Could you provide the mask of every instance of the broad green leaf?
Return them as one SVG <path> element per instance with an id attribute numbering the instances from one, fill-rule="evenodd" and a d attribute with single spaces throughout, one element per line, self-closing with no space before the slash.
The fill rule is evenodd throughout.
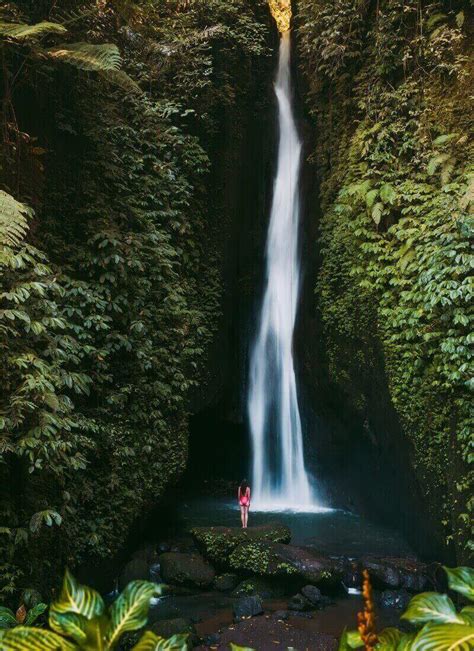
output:
<path id="1" fill-rule="evenodd" d="M 383 205 L 381 202 L 377 202 L 374 206 L 371 213 L 373 221 L 374 221 L 376 225 L 379 225 L 380 223 L 383 212 Z"/>
<path id="2" fill-rule="evenodd" d="M 0 607 L 0 629 L 7 629 L 17 625 L 17 621 L 14 612 L 9 609 L 5 607 Z"/>
<path id="3" fill-rule="evenodd" d="M 54 611 L 50 611 L 49 620 L 49 624 L 52 629 L 59 634 L 73 638 L 75 641 L 80 643 L 85 641 L 87 637 L 86 627 L 88 620 L 84 617 L 75 613 L 68 613 L 60 614 Z"/>
<path id="4" fill-rule="evenodd" d="M 104 612 L 104 603 L 101 596 L 97 592 L 90 588 L 79 584 L 70 573 L 69 570 L 66 570 L 62 590 L 59 599 L 52 604 L 50 608 L 50 614 L 76 613 L 88 619 L 99 616 Z"/>
<path id="5" fill-rule="evenodd" d="M 378 636 L 379 642 L 376 648 L 379 651 L 392 651 L 396 648 L 402 637 L 402 633 L 398 629 L 394 628 L 385 628 Z"/>
<path id="6" fill-rule="evenodd" d="M 38 617 L 46 611 L 48 607 L 45 603 L 39 603 L 28 611 L 26 617 L 25 621 L 25 625 L 30 626 L 36 621 Z"/>
<path id="7" fill-rule="evenodd" d="M 407 609 L 401 617 L 416 624 L 429 622 L 440 623 L 462 623 L 462 620 L 456 612 L 454 605 L 450 598 L 446 595 L 432 592 L 426 592 L 417 595 L 411 599 Z"/>
<path id="8" fill-rule="evenodd" d="M 73 651 L 76 647 L 71 643 L 53 632 L 39 628 L 22 626 L 18 626 L 8 631 L 1 635 L 0 640 L 0 647 L 2 651 Z"/>
<path id="9" fill-rule="evenodd" d="M 435 146 L 439 146 L 445 144 L 458 136 L 458 134 L 456 133 L 451 133 L 449 134 L 443 134 L 439 136 L 433 141 L 433 145 Z"/>
<path id="10" fill-rule="evenodd" d="M 373 205 L 378 194 L 378 190 L 376 189 L 372 189 L 367 193 L 366 198 L 366 205 L 368 209 L 371 209 Z"/>
<path id="11" fill-rule="evenodd" d="M 339 644 L 338 651 L 348 651 L 351 649 L 358 648 L 364 646 L 363 642 L 358 631 L 349 631 L 345 628 L 341 636 Z"/>
<path id="12" fill-rule="evenodd" d="M 384 203 L 388 203 L 393 204 L 396 198 L 396 192 L 394 188 L 389 184 L 384 184 L 380 189 L 380 197 Z"/>
<path id="13" fill-rule="evenodd" d="M 422 630 L 418 633 L 411 647 L 412 651 L 471 651 L 474 647 L 474 626 L 459 624 L 434 624 L 430 623 L 425 625 Z"/>
<path id="14" fill-rule="evenodd" d="M 141 628 L 146 624 L 148 615 L 150 600 L 154 595 L 161 594 L 161 590 L 159 586 L 147 581 L 138 580 L 130 582 L 112 605 L 110 609 L 110 626 L 107 632 L 107 641 L 112 648 L 118 641 L 121 635 L 126 631 L 136 630 Z"/>
<path id="15" fill-rule="evenodd" d="M 416 634 L 412 633 L 410 634 L 402 634 L 400 638 L 396 647 L 395 647 L 397 651 L 411 651 L 412 649 Z"/>
<path id="16" fill-rule="evenodd" d="M 231 643 L 230 646 L 231 651 L 255 651 L 255 649 L 249 647 L 245 647 L 237 645 L 233 643 Z"/>
<path id="17" fill-rule="evenodd" d="M 175 635 L 168 639 L 160 637 L 149 631 L 142 636 L 142 637 L 138 643 L 133 647 L 132 651 L 188 651 L 189 646 L 188 641 L 188 634 L 181 634 Z"/>
<path id="18" fill-rule="evenodd" d="M 448 578 L 448 582 L 449 588 L 467 597 L 469 600 L 474 601 L 474 569 L 467 567 L 448 568 L 444 566 L 444 570 L 446 571 Z"/>
<path id="19" fill-rule="evenodd" d="M 470 605 L 469 605 L 461 609 L 460 616 L 464 622 L 471 625 L 474 625 L 474 606 Z"/>

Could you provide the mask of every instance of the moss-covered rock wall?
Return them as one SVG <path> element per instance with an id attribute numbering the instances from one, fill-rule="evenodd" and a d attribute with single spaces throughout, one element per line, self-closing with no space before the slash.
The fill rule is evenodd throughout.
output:
<path id="1" fill-rule="evenodd" d="M 454 548 L 460 561 L 468 556 L 472 500 L 472 441 L 472 257 L 471 253 L 473 184 L 472 155 L 472 110 L 468 100 L 472 79 L 472 16 L 468 2 L 452 1 L 425 3 L 417 1 L 296 0 L 293 4 L 300 85 L 313 135 L 309 162 L 320 205 L 307 208 L 308 218 L 317 224 L 318 243 L 313 241 L 313 255 L 319 261 L 312 283 L 316 296 L 317 325 L 321 330 L 323 356 L 320 360 L 334 389 L 363 425 L 358 434 L 374 448 L 387 446 L 388 431 L 395 431 L 404 450 L 394 455 L 395 472 L 410 474 L 416 505 L 420 496 L 438 539 Z M 369 493 L 372 479 L 369 465 L 363 469 Z"/>
<path id="2" fill-rule="evenodd" d="M 49 589 L 64 566 L 111 557 L 123 544 L 136 520 L 161 498 L 167 486 L 178 478 L 186 465 L 191 388 L 195 390 L 194 402 L 205 401 L 211 351 L 223 310 L 226 250 L 239 215 L 229 209 L 235 170 L 244 163 L 239 158 L 246 129 L 265 102 L 261 89 L 268 82 L 273 26 L 266 2 L 225 1 L 109 2 L 33 2 L 25 1 L 2 4 L 2 21 L 30 24 L 47 19 L 65 26 L 60 38 L 67 42 L 116 43 L 123 58 L 122 71 L 99 74 L 36 56 L 38 50 L 57 46 L 60 37 L 46 28 L 29 38 L 4 40 L 3 137 L 1 153 L 1 189 L 35 210 L 26 238 L 2 251 L 1 292 L 6 312 L 1 312 L 0 349 L 3 389 L 1 398 L 2 510 L 0 589 L 8 598 L 31 586 Z"/>

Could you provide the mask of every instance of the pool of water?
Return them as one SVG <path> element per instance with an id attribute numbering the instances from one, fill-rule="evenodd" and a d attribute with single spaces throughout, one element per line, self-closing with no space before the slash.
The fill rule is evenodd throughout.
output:
<path id="1" fill-rule="evenodd" d="M 286 524 L 291 530 L 293 544 L 310 546 L 325 554 L 355 557 L 366 555 L 415 557 L 414 552 L 398 532 L 370 521 L 352 513 L 337 509 L 327 509 L 308 513 L 299 511 L 249 511 L 249 527 L 277 521 Z M 223 498 L 201 497 L 186 500 L 176 507 L 175 522 L 178 533 L 185 533 L 195 526 L 240 526 L 240 514 L 237 504 Z"/>

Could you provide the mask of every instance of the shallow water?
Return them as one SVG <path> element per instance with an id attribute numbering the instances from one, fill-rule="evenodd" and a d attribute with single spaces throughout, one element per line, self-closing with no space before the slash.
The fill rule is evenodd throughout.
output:
<path id="1" fill-rule="evenodd" d="M 371 522 L 352 513 L 338 509 L 328 509 L 324 511 L 307 513 L 299 511 L 257 512 L 249 511 L 249 527 L 277 521 L 286 524 L 291 530 L 293 544 L 310 546 L 325 554 L 355 557 L 366 555 L 415 557 L 414 552 L 400 534 L 396 531 Z M 178 532 L 185 533 L 194 526 L 240 526 L 240 514 L 237 504 L 224 499 L 202 497 L 184 501 L 176 509 L 176 524 Z"/>

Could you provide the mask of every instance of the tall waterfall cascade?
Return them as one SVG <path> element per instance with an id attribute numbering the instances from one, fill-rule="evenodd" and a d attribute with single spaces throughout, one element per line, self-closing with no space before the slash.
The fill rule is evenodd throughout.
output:
<path id="1" fill-rule="evenodd" d="M 248 403 L 248 414 L 252 446 L 252 507 L 258 510 L 275 510 L 282 509 L 313 510 L 318 509 L 309 476 L 305 467 L 302 429 L 293 354 L 293 339 L 300 285 L 300 271 L 298 237 L 300 208 L 299 203 L 299 176 L 302 145 L 298 135 L 293 112 L 291 96 L 290 35 L 289 30 L 281 35 L 278 69 L 275 85 L 275 92 L 278 104 L 279 132 L 278 160 L 266 246 L 265 286 L 255 341 L 251 352 Z"/>

